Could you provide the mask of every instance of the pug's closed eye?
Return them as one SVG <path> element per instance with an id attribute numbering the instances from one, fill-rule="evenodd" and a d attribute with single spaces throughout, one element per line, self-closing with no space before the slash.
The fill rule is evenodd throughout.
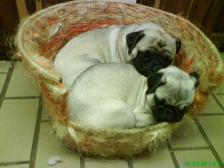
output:
<path id="1" fill-rule="evenodd" d="M 165 56 L 169 57 L 171 55 L 170 51 L 166 50 L 162 50 L 162 54 Z"/>
<path id="2" fill-rule="evenodd" d="M 158 49 L 155 47 L 148 47 L 146 51 L 144 51 L 150 54 L 154 54 L 152 53 L 158 52 Z"/>
<path id="3" fill-rule="evenodd" d="M 154 98 L 155 102 L 155 105 L 166 105 L 166 100 L 164 99 L 159 99 L 155 94 Z"/>
<path id="4" fill-rule="evenodd" d="M 163 46 L 167 46 L 166 45 L 165 41 L 160 40 L 157 44 L 159 47 L 160 48 L 165 47 Z"/>

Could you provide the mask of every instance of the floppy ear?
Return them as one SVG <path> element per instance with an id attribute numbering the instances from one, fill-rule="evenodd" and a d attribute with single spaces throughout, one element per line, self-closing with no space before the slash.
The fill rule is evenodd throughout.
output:
<path id="1" fill-rule="evenodd" d="M 138 42 L 142 38 L 145 36 L 143 32 L 144 31 L 139 31 L 137 32 L 129 33 L 126 37 L 126 41 L 128 49 L 128 54 L 130 55 L 132 51 Z"/>
<path id="2" fill-rule="evenodd" d="M 178 53 L 181 47 L 181 41 L 178 39 L 176 39 L 176 55 Z"/>
<path id="3" fill-rule="evenodd" d="M 166 83 L 163 81 L 162 82 L 162 78 L 163 74 L 161 73 L 154 73 L 151 75 L 149 75 L 147 80 L 148 90 L 147 89 L 146 94 L 150 94 L 155 92 L 158 87 Z"/>
<path id="4" fill-rule="evenodd" d="M 198 73 L 194 71 L 191 73 L 190 72 L 190 76 L 195 78 L 196 79 L 195 82 L 195 87 L 197 87 L 200 83 L 199 79 L 200 77 L 199 73 Z"/>

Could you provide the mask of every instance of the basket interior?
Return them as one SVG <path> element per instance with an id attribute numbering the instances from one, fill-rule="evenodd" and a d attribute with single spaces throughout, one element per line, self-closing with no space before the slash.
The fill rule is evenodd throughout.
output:
<path id="1" fill-rule="evenodd" d="M 81 33 L 98 28 L 103 28 L 112 25 L 124 25 L 151 22 L 159 23 L 168 33 L 182 41 L 182 48 L 176 61 L 176 65 L 187 72 L 197 71 L 201 75 L 200 80 L 200 85 L 196 95 L 192 111 L 196 111 L 204 105 L 207 97 L 212 88 L 220 83 L 223 79 L 223 67 L 221 59 L 217 50 L 208 38 L 196 27 L 188 21 L 180 17 L 163 11 L 140 5 L 118 3 L 99 1 L 74 1 L 56 5 L 38 12 L 30 17 L 20 26 L 17 36 L 17 44 L 18 50 L 24 61 L 36 78 L 37 83 L 39 83 L 43 96 L 49 104 L 51 117 L 59 124 L 58 133 L 64 127 L 72 127 L 85 141 L 79 144 L 75 143 L 73 137 L 67 137 L 67 132 L 61 136 L 68 141 L 70 147 L 79 149 L 94 154 L 100 154 L 104 156 L 111 156 L 119 154 L 119 156 L 126 156 L 130 154 L 140 153 L 144 148 L 144 150 L 150 146 L 155 147 L 154 143 L 166 138 L 170 135 L 175 125 L 164 123 L 160 123 L 155 126 L 142 129 L 124 130 L 95 130 L 83 127 L 74 123 L 69 123 L 69 118 L 66 109 L 66 96 L 67 92 L 59 92 L 64 89 L 64 85 L 59 81 L 55 82 L 50 76 L 56 76 L 60 78 L 53 70 L 52 63 L 56 54 L 64 45 L 67 41 Z M 56 87 L 58 91 L 59 95 L 54 94 L 53 91 L 49 89 L 48 84 Z M 162 137 L 152 140 L 155 134 Z M 114 144 L 119 144 L 125 148 L 116 147 Z M 158 134 L 159 130 L 164 133 Z M 133 147 L 136 142 L 140 142 Z"/>
<path id="2" fill-rule="evenodd" d="M 215 71 L 220 60 L 218 56 L 219 54 L 217 50 L 207 37 L 198 29 L 188 21 L 178 16 L 155 9 L 139 5 L 135 5 L 119 3 L 90 1 L 74 1 L 54 6 L 53 6 L 35 14 L 28 19 L 21 27 L 19 47 L 23 55 L 30 57 L 37 54 L 49 60 L 49 62 L 40 61 L 37 63 L 45 68 L 52 69 L 51 63 L 58 50 L 69 40 L 75 36 L 86 31 L 98 28 L 101 28 L 116 24 L 117 25 L 125 25 L 137 23 L 154 22 L 159 24 L 169 33 L 182 41 L 182 47 L 186 57 L 194 59 L 193 62 L 192 69 L 205 73 L 199 66 L 204 66 L 200 64 L 210 64 L 208 66 Z M 206 71 L 207 73 L 212 71 Z"/>

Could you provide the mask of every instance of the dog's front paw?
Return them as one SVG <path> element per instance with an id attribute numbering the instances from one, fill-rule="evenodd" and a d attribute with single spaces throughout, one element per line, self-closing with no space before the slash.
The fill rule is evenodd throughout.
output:
<path id="1" fill-rule="evenodd" d="M 144 112 L 136 112 L 138 113 L 134 113 L 136 121 L 136 125 L 135 123 L 136 127 L 140 128 L 141 127 L 143 127 L 149 125 L 155 124 L 156 121 L 155 120 L 152 114 Z"/>

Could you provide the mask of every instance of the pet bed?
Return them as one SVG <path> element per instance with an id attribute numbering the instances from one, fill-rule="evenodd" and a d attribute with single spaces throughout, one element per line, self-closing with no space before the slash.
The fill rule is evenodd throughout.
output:
<path id="1" fill-rule="evenodd" d="M 223 79 L 223 63 L 218 51 L 211 41 L 195 26 L 187 20 L 181 17 L 166 12 L 141 5 L 126 4 L 110 2 L 81 0 L 83 1 L 74 1 L 56 5 L 38 12 L 26 19 L 20 26 L 17 34 L 16 43 L 18 49 L 18 53 L 21 57 L 26 67 L 34 78 L 39 87 L 44 99 L 48 106 L 53 129 L 58 137 L 63 140 L 68 147 L 88 155 L 96 155 L 106 157 L 127 157 L 155 149 L 157 145 L 169 138 L 181 122 L 172 124 L 166 123 L 160 123 L 156 125 L 142 128 L 119 130 L 99 130 L 84 127 L 70 120 L 66 106 L 67 89 L 62 82 L 60 76 L 56 73 L 52 67 L 53 60 L 58 51 L 68 40 L 81 33 L 92 29 L 101 28 L 116 24 L 123 24 L 125 25 L 138 23 L 151 22 L 159 23 L 166 31 L 182 41 L 182 49 L 175 61 L 177 66 L 188 72 L 197 71 L 200 75 L 200 84 L 192 107 L 188 113 L 192 115 L 197 114 L 204 105 L 208 96 L 215 87 L 220 84 Z"/>

